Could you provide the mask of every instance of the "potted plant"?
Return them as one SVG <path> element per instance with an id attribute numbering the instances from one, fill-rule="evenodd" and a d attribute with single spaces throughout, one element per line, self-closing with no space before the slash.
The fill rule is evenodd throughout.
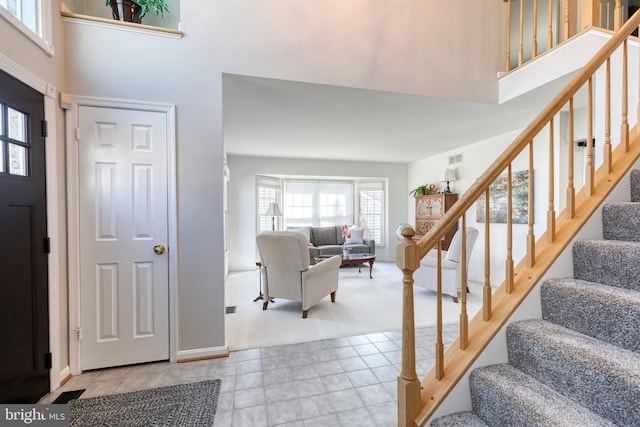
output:
<path id="1" fill-rule="evenodd" d="M 424 184 L 417 187 L 409 192 L 409 194 L 415 197 L 426 195 L 430 194 L 430 187 L 428 184 Z"/>
<path id="2" fill-rule="evenodd" d="M 148 11 L 152 11 L 161 16 L 164 16 L 164 12 L 169 12 L 167 4 L 168 4 L 169 0 L 106 0 L 106 5 L 111 6 L 113 19 L 136 23 L 141 23 L 141 20 Z"/>

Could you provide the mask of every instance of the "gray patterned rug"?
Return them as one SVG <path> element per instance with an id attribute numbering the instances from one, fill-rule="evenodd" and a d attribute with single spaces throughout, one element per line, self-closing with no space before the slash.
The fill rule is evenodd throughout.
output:
<path id="1" fill-rule="evenodd" d="M 72 426 L 205 426 L 209 427 L 213 425 L 220 389 L 221 379 L 163 387 L 120 394 L 73 400 L 69 401 Z"/>

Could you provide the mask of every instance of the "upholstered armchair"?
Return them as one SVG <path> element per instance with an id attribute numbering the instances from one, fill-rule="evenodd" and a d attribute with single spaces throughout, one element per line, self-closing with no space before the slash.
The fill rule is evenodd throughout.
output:
<path id="1" fill-rule="evenodd" d="M 467 227 L 466 232 L 466 260 L 462 260 L 462 230 L 459 230 L 455 233 L 450 245 L 448 251 L 441 251 L 442 267 L 442 293 L 451 296 L 454 302 L 458 303 L 458 292 L 461 288 L 462 274 L 461 276 L 462 268 L 467 269 L 471 253 L 478 235 L 478 229 L 471 227 Z M 414 285 L 432 290 L 437 292 L 437 250 L 431 250 L 427 254 L 421 261 L 420 266 L 414 273 Z"/>
<path id="2" fill-rule="evenodd" d="M 315 265 L 310 265 L 310 260 L 307 239 L 300 233 L 294 233 L 283 231 L 267 231 L 259 234 L 256 239 L 259 253 L 265 274 L 263 311 L 267 309 L 268 303 L 274 298 L 281 298 L 302 302 L 302 317 L 306 319 L 309 308 L 330 294 L 332 302 L 335 302 L 335 298 L 338 287 L 338 273 L 341 262 L 341 256 L 334 256 Z"/>

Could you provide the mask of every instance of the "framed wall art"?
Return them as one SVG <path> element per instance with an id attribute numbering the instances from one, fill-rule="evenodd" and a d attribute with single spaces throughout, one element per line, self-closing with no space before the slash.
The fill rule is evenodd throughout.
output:
<path id="1" fill-rule="evenodd" d="M 512 172 L 512 222 L 515 224 L 528 224 L 528 214 L 529 202 L 528 198 L 529 174 L 529 170 L 522 170 L 520 171 Z M 491 223 L 507 223 L 507 200 L 508 182 L 507 173 L 505 172 L 498 177 L 491 185 L 489 189 L 489 219 Z M 476 221 L 479 223 L 484 223 L 486 218 L 485 203 L 486 198 L 483 194 L 476 203 Z"/>

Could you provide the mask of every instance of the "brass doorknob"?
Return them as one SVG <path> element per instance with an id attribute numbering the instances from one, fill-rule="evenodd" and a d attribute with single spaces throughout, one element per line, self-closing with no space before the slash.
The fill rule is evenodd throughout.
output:
<path id="1" fill-rule="evenodd" d="M 161 244 L 159 244 L 154 246 L 154 252 L 159 255 L 163 254 L 165 251 L 165 246 Z"/>

